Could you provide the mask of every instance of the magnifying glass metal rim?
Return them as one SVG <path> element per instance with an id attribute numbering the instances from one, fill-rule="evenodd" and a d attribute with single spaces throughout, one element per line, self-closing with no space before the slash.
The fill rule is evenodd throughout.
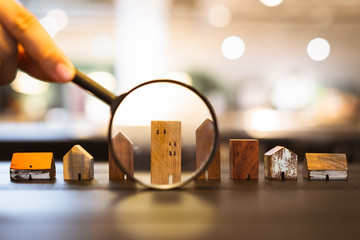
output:
<path id="1" fill-rule="evenodd" d="M 110 152 L 116 161 L 115 162 L 118 167 L 133 181 L 147 188 L 157 189 L 162 190 L 167 190 L 181 187 L 187 184 L 192 180 L 200 176 L 205 169 L 207 169 L 210 164 L 214 158 L 219 145 L 219 136 L 218 125 L 216 115 L 214 110 L 211 104 L 207 98 L 195 88 L 182 82 L 177 81 L 168 79 L 160 79 L 148 81 L 138 85 L 129 91 L 124 93 L 119 96 L 115 95 L 103 87 L 99 84 L 88 77 L 80 71 L 76 70 L 76 74 L 73 80 L 74 83 L 86 90 L 98 98 L 102 100 L 110 106 L 111 114 L 108 131 L 108 144 L 110 144 Z M 188 177 L 186 180 L 171 184 L 162 185 L 158 184 L 147 184 L 137 179 L 129 174 L 126 168 L 122 167 L 117 159 L 113 148 L 111 144 L 111 132 L 113 120 L 116 111 L 118 107 L 121 103 L 126 97 L 128 95 L 137 89 L 146 85 L 152 84 L 153 83 L 170 83 L 179 85 L 186 88 L 196 94 L 205 104 L 210 112 L 213 121 L 214 127 L 215 141 L 213 142 L 212 151 L 208 160 L 208 161 L 195 171 L 192 175 L 192 177 Z"/>
<path id="2" fill-rule="evenodd" d="M 216 117 L 215 112 L 212 106 L 207 98 L 196 89 L 191 86 L 186 84 L 182 82 L 177 81 L 168 79 L 157 79 L 155 80 L 147 81 L 135 87 L 129 91 L 120 95 L 111 107 L 112 111 L 108 132 L 108 141 L 110 145 L 110 152 L 116 161 L 115 162 L 118 167 L 133 181 L 147 188 L 157 189 L 162 190 L 167 190 L 181 187 L 187 184 L 192 180 L 196 178 L 201 175 L 204 170 L 207 169 L 210 164 L 215 156 L 217 148 L 219 144 L 219 137 L 218 126 Z M 154 83 L 170 83 L 180 85 L 186 88 L 196 94 L 205 104 L 209 110 L 214 124 L 214 128 L 215 140 L 213 144 L 213 148 L 208 161 L 199 168 L 192 174 L 193 176 L 183 181 L 177 182 L 177 183 L 161 185 L 162 184 L 148 184 L 141 181 L 129 174 L 126 168 L 122 167 L 120 162 L 116 159 L 114 149 L 111 145 L 111 133 L 113 120 L 117 108 L 126 97 L 131 93 L 139 88 Z"/>

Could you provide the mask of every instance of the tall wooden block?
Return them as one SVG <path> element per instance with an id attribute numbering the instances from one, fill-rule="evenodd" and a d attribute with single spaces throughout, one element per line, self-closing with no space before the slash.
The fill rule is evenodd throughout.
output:
<path id="1" fill-rule="evenodd" d="M 264 154 L 264 164 L 265 178 L 276 180 L 297 180 L 297 170 L 298 156 L 287 148 L 281 146 L 277 146 Z"/>
<path id="2" fill-rule="evenodd" d="M 151 124 L 151 184 L 169 184 L 179 182 L 181 181 L 181 121 L 152 121 Z"/>
<path id="3" fill-rule="evenodd" d="M 63 170 L 64 180 L 88 180 L 93 178 L 94 176 L 94 158 L 83 148 L 79 145 L 75 145 L 64 155 L 63 160 Z"/>
<path id="4" fill-rule="evenodd" d="M 306 153 L 303 165 L 303 172 L 304 178 L 312 180 L 347 180 L 348 176 L 348 168 L 347 164 L 346 155 L 344 154 L 319 153 Z"/>
<path id="5" fill-rule="evenodd" d="M 112 146 L 114 149 L 114 153 L 116 157 L 121 164 L 125 169 L 132 176 L 134 176 L 134 157 L 133 144 L 128 137 L 121 132 L 119 132 L 116 136 L 112 138 Z M 111 154 L 110 147 L 109 149 L 109 179 L 114 180 L 119 180 L 127 178 L 120 168 L 116 164 L 114 156 Z"/>
<path id="6" fill-rule="evenodd" d="M 197 169 L 208 159 L 211 150 L 215 139 L 215 135 L 214 122 L 207 118 L 196 130 L 196 165 Z M 214 157 L 209 167 L 205 170 L 206 171 L 197 178 L 202 179 L 217 180 L 221 178 L 220 169 L 220 150 L 218 146 Z"/>
<path id="7" fill-rule="evenodd" d="M 55 164 L 53 156 L 53 153 L 49 152 L 34 152 L 30 153 L 13 153 L 10 169 L 10 176 L 11 180 L 17 181 L 26 180 L 48 180 L 55 179 L 56 173 Z"/>
<path id="8" fill-rule="evenodd" d="M 258 179 L 258 168 L 259 158 L 258 154 L 259 150 L 259 144 L 258 140 L 252 139 L 230 139 L 230 179 L 248 179 L 246 180 L 254 179 Z"/>

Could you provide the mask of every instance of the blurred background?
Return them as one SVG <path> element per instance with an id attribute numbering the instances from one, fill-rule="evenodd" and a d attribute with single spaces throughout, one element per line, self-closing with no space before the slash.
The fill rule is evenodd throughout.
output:
<path id="1" fill-rule="evenodd" d="M 359 119 L 360 64 L 360 1 L 355 0 L 162 0 L 20 0 L 35 16 L 77 67 L 111 91 L 119 94 L 145 81 L 158 78 L 171 78 L 191 84 L 207 96 L 214 107 L 219 119 L 223 162 L 228 158 L 228 142 L 230 138 L 256 138 L 260 140 L 260 155 L 277 145 L 282 145 L 296 152 L 302 161 L 304 152 L 333 152 L 346 153 L 350 162 L 360 159 L 360 124 Z M 56 157 L 61 159 L 74 143 L 81 143 L 98 160 L 105 160 L 107 156 L 106 136 L 110 114 L 108 106 L 73 84 L 51 84 L 32 79 L 20 71 L 12 85 L 0 87 L 0 160 L 10 160 L 14 151 L 54 151 Z"/>

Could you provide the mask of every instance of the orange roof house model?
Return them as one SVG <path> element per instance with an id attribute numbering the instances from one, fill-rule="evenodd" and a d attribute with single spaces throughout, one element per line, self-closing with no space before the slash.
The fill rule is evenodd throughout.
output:
<path id="1" fill-rule="evenodd" d="M 63 170 L 64 180 L 88 180 L 93 178 L 94 176 L 94 158 L 83 148 L 79 145 L 74 145 L 63 158 Z"/>
<path id="2" fill-rule="evenodd" d="M 10 169 L 10 176 L 11 180 L 17 181 L 26 180 L 46 180 L 55 179 L 56 173 L 54 160 L 53 153 L 49 152 L 33 152 L 29 153 L 13 153 Z"/>

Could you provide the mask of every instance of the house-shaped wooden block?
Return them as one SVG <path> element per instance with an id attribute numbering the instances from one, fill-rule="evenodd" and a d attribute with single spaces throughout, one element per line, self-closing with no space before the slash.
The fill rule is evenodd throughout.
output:
<path id="1" fill-rule="evenodd" d="M 254 139 L 230 139 L 230 150 L 229 148 L 230 156 L 229 162 L 230 164 L 230 178 L 236 180 L 247 180 L 258 179 L 259 145 L 258 140 Z"/>
<path id="2" fill-rule="evenodd" d="M 319 153 L 306 153 L 303 165 L 303 174 L 304 178 L 312 180 L 347 180 L 348 174 L 348 168 L 347 164 L 346 155 L 344 154 Z"/>
<path id="3" fill-rule="evenodd" d="M 281 146 L 277 146 L 265 153 L 264 158 L 264 164 L 265 178 L 276 180 L 297 180 L 297 170 L 298 156 L 287 148 Z"/>
<path id="4" fill-rule="evenodd" d="M 151 184 L 170 184 L 182 181 L 181 180 L 181 121 L 152 121 L 151 124 Z"/>
<path id="5" fill-rule="evenodd" d="M 56 174 L 54 158 L 53 157 L 53 153 L 49 152 L 33 152 L 29 153 L 13 153 L 10 169 L 10 178 L 15 181 L 22 180 L 46 180 L 55 179 Z"/>
<path id="6" fill-rule="evenodd" d="M 121 132 L 120 132 L 112 138 L 111 143 L 116 159 L 120 162 L 123 168 L 127 168 L 125 170 L 132 176 L 134 176 L 134 160 L 133 143 Z M 109 147 L 109 179 L 114 180 L 119 180 L 127 178 L 127 177 L 118 166 L 115 161 L 115 159 Z"/>
<path id="7" fill-rule="evenodd" d="M 93 178 L 94 176 L 94 158 L 83 148 L 79 145 L 75 145 L 69 150 L 63 158 L 63 170 L 64 180 L 88 180 Z"/>
<path id="8" fill-rule="evenodd" d="M 207 118 L 196 130 L 196 164 L 197 170 L 204 162 L 209 156 L 211 152 L 214 141 L 215 141 L 214 122 Z M 209 167 L 205 171 L 205 172 L 198 177 L 198 179 L 217 180 L 221 179 L 220 168 L 220 150 L 218 146 L 214 157 Z"/>

